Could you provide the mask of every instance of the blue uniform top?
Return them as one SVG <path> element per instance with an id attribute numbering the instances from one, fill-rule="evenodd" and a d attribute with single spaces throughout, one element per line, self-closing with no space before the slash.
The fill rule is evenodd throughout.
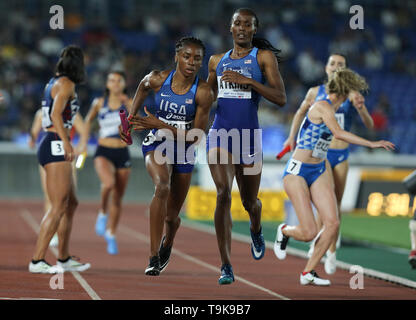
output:
<path id="1" fill-rule="evenodd" d="M 335 114 L 337 121 L 341 128 L 347 131 L 350 131 L 355 114 L 357 114 L 356 110 L 353 106 L 350 100 L 347 98 L 341 105 L 338 109 Z M 320 86 L 319 86 L 317 95 L 315 99 L 315 101 L 323 100 L 323 99 L 327 97 L 327 95 L 325 91 L 325 86 L 324 84 Z"/>
<path id="2" fill-rule="evenodd" d="M 127 107 L 123 104 L 117 109 L 111 109 L 108 103 L 108 98 L 106 96 L 102 107 L 98 113 L 98 120 L 100 128 L 99 131 L 99 137 L 102 138 L 111 137 L 116 138 L 120 138 L 119 132 L 118 128 L 121 123 L 120 117 L 118 112 L 123 109 L 128 113 Z"/>
<path id="3" fill-rule="evenodd" d="M 228 130 L 234 128 L 241 129 L 245 128 L 250 129 L 255 129 L 259 128 L 258 117 L 257 113 L 258 109 L 258 104 L 261 96 L 248 85 L 244 85 L 233 83 L 223 82 L 220 79 L 224 71 L 229 70 L 235 71 L 240 73 L 246 77 L 251 78 L 261 83 L 266 83 L 257 60 L 258 48 L 254 47 L 248 55 L 239 59 L 230 59 L 231 50 L 227 51 L 218 64 L 216 70 L 218 89 L 218 103 L 214 121 L 212 128 L 217 129 L 224 128 Z"/>
<path id="4" fill-rule="evenodd" d="M 320 124 L 316 124 L 311 122 L 308 117 L 308 113 L 307 113 L 301 125 L 298 135 L 296 145 L 297 143 L 297 148 L 302 149 L 313 150 L 312 156 L 319 158 L 325 159 L 330 144 L 333 136 L 331 132 L 324 122 Z M 326 96 L 322 99 L 318 100 L 319 101 L 323 100 L 328 102 L 329 104 L 333 104 Z"/>
<path id="5" fill-rule="evenodd" d="M 42 126 L 44 129 L 52 127 L 53 123 L 51 119 L 51 115 L 53 104 L 53 99 L 51 95 L 51 90 L 56 81 L 61 77 L 54 77 L 50 79 L 45 88 L 42 101 Z M 76 93 L 74 99 L 68 101 L 62 113 L 63 119 L 64 128 L 72 129 L 74 117 L 80 108 Z"/>
<path id="6" fill-rule="evenodd" d="M 171 87 L 172 80 L 175 70 L 172 70 L 160 89 L 155 95 L 156 111 L 156 117 L 167 124 L 176 128 L 188 130 L 192 128 L 196 112 L 196 103 L 195 98 L 199 79 L 197 76 L 190 89 L 187 93 L 181 95 L 174 93 Z M 153 134 L 158 130 L 153 129 Z"/>

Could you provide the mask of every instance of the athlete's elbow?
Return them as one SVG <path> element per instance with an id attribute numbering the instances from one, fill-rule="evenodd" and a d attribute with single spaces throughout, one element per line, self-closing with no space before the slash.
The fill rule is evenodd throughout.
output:
<path id="1" fill-rule="evenodd" d="M 273 102 L 278 105 L 278 106 L 283 107 L 286 103 L 287 102 L 286 95 L 279 95 L 274 98 L 272 102 Z"/>
<path id="2" fill-rule="evenodd" d="M 341 130 L 337 130 L 332 132 L 333 133 L 333 137 L 338 140 L 342 140 L 345 141 L 345 136 L 343 135 L 343 131 Z"/>

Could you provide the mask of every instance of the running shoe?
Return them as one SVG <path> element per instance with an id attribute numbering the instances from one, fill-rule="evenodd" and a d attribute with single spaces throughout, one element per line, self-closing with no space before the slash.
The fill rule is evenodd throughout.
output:
<path id="1" fill-rule="evenodd" d="M 63 261 L 58 259 L 57 264 L 57 266 L 61 267 L 64 271 L 64 272 L 68 271 L 72 271 L 81 272 L 85 271 L 91 267 L 90 263 L 83 263 L 79 262 L 80 259 L 74 256 L 70 256 L 65 260 Z"/>
<path id="2" fill-rule="evenodd" d="M 63 271 L 62 267 L 56 266 L 52 266 L 42 259 L 43 260 L 40 260 L 35 263 L 32 260 L 29 265 L 29 272 L 33 273 L 48 274 L 62 273 Z"/>
<path id="3" fill-rule="evenodd" d="M 331 253 L 329 249 L 326 254 L 326 259 L 324 264 L 325 272 L 328 274 L 334 274 L 336 270 L 336 251 Z"/>
<path id="4" fill-rule="evenodd" d="M 105 239 L 107 243 L 107 250 L 108 254 L 113 255 L 117 255 L 118 253 L 118 247 L 116 239 L 117 238 L 113 235 L 111 235 L 106 232 L 104 236 Z"/>
<path id="5" fill-rule="evenodd" d="M 96 234 L 100 236 L 104 236 L 106 229 L 107 222 L 108 216 L 107 214 L 104 214 L 100 212 L 99 213 L 96 220 L 95 228 Z"/>
<path id="6" fill-rule="evenodd" d="M 53 247 L 57 247 L 59 243 L 58 237 L 57 233 L 55 233 L 50 241 L 49 246 Z"/>
<path id="7" fill-rule="evenodd" d="M 229 264 L 223 264 L 221 268 L 221 275 L 218 281 L 220 285 L 223 285 L 230 284 L 235 281 L 234 278 L 232 266 Z"/>
<path id="8" fill-rule="evenodd" d="M 313 270 L 311 271 L 306 273 L 302 272 L 300 276 L 300 281 L 301 285 L 309 285 L 324 286 L 328 286 L 332 283 L 329 280 L 320 278 L 317 273 Z"/>
<path id="9" fill-rule="evenodd" d="M 150 258 L 149 264 L 147 268 L 145 269 L 145 273 L 146 275 L 155 276 L 159 276 L 160 272 L 160 258 L 158 255 Z"/>
<path id="10" fill-rule="evenodd" d="M 274 252 L 277 258 L 283 261 L 286 257 L 286 247 L 289 240 L 289 237 L 285 236 L 282 231 L 285 226 L 286 228 L 286 224 L 280 224 L 277 229 L 276 237 L 274 245 Z"/>
<path id="11" fill-rule="evenodd" d="M 265 245 L 264 238 L 262 232 L 262 227 L 258 233 L 253 233 L 250 227 L 251 238 L 252 240 L 251 247 L 251 251 L 252 255 L 255 260 L 259 260 L 262 259 L 265 253 Z"/>
<path id="12" fill-rule="evenodd" d="M 161 242 L 160 249 L 159 247 L 160 266 L 160 272 L 162 272 L 167 266 L 169 262 L 172 248 L 172 246 L 170 246 L 164 247 L 163 244 L 166 237 L 167 236 L 164 236 Z"/>
<path id="13" fill-rule="evenodd" d="M 408 259 L 410 264 L 412 268 L 412 269 L 416 269 L 416 250 L 412 250 L 409 255 L 409 258 Z"/>

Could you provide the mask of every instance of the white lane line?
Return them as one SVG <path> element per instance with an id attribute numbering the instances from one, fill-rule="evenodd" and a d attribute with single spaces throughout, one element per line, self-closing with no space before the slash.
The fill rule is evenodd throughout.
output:
<path id="1" fill-rule="evenodd" d="M 414 281 L 404 278 L 385 273 L 375 270 L 363 267 L 363 271 L 366 276 L 391 282 L 397 284 L 403 285 L 412 288 L 416 288 L 416 281 Z M 200 231 L 216 235 L 215 234 L 215 228 L 199 222 L 191 221 L 182 219 L 181 225 Z M 306 259 L 310 259 L 307 256 L 307 252 L 302 250 L 290 247 L 287 247 L 286 251 L 290 255 Z M 242 242 L 251 243 L 251 238 L 252 237 L 232 232 L 232 238 Z M 342 261 L 337 260 L 336 263 L 337 267 L 338 267 L 349 272 L 353 265 Z M 274 242 L 269 241 L 265 241 L 267 248 L 273 249 Z M 321 260 L 322 263 L 324 263 L 326 259 L 324 256 Z"/>
<path id="2" fill-rule="evenodd" d="M 72 271 L 71 272 L 74 277 L 79 283 L 87 293 L 90 297 L 91 299 L 96 300 L 101 300 L 101 299 L 98 295 L 87 282 L 78 272 Z M 23 219 L 33 230 L 37 235 L 39 232 L 40 226 L 34 218 L 30 211 L 26 209 L 23 209 L 20 213 L 20 214 Z M 48 247 L 53 253 L 57 258 L 58 256 L 58 252 L 57 248 L 52 247 Z"/>
<path id="3" fill-rule="evenodd" d="M 194 257 L 174 248 L 173 247 L 172 253 L 176 254 L 184 259 L 201 266 L 217 273 L 219 268 L 212 265 Z M 268 289 L 258 285 L 250 281 L 238 276 L 235 276 L 235 279 L 242 282 L 247 285 L 255 288 L 277 298 L 284 300 L 291 300 L 286 297 Z M 150 243 L 149 237 L 142 233 L 123 225 L 119 225 L 119 230 L 127 235 L 140 240 L 146 243 Z"/>

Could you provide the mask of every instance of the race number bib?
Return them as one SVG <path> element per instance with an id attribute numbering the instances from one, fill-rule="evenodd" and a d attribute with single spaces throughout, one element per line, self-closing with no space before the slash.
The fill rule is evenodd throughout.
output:
<path id="1" fill-rule="evenodd" d="M 51 154 L 54 156 L 62 156 L 64 155 L 63 142 L 61 141 L 51 141 Z"/>
<path id="2" fill-rule="evenodd" d="M 335 113 L 335 116 L 338 123 L 341 128 L 344 129 L 344 114 L 342 113 Z"/>
<path id="3" fill-rule="evenodd" d="M 247 84 L 240 84 L 221 81 L 221 76 L 217 76 L 218 90 L 218 97 L 221 98 L 247 99 L 251 99 L 252 93 L 251 86 Z M 246 69 L 240 70 L 233 70 L 240 73 L 247 78 L 251 78 L 251 74 L 248 69 L 244 68 Z"/>
<path id="4" fill-rule="evenodd" d="M 330 141 L 325 140 L 321 138 L 320 138 L 315 146 L 314 150 L 313 148 L 312 156 L 318 158 L 325 159 L 327 154 L 328 149 L 330 144 Z"/>
<path id="5" fill-rule="evenodd" d="M 152 144 L 156 139 L 155 135 L 151 132 L 145 137 L 142 144 L 145 146 L 148 146 Z"/>
<path id="6" fill-rule="evenodd" d="M 302 163 L 301 161 L 297 160 L 292 158 L 292 159 L 289 160 L 289 163 L 287 167 L 287 172 L 294 175 L 298 175 L 300 171 Z"/>
<path id="7" fill-rule="evenodd" d="M 192 128 L 193 122 L 194 121 L 184 122 L 186 121 L 177 120 L 179 121 L 172 120 L 168 120 L 161 117 L 160 120 L 169 125 L 173 127 L 178 129 L 189 130 Z"/>

